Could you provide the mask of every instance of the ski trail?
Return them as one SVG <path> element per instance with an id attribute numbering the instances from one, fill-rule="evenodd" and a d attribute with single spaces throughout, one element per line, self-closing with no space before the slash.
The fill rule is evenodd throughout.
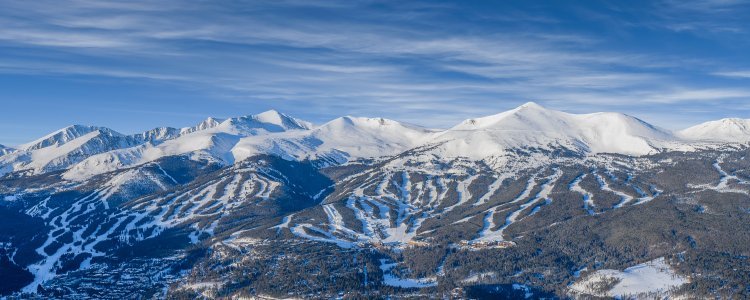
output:
<path id="1" fill-rule="evenodd" d="M 586 174 L 582 174 L 577 177 L 569 186 L 569 190 L 576 192 L 581 194 L 583 198 L 583 206 L 585 211 L 590 215 L 594 215 L 596 214 L 593 209 L 595 206 L 593 199 L 593 195 L 589 192 L 584 189 L 580 186 L 580 182 L 588 175 Z"/>
<path id="2" fill-rule="evenodd" d="M 623 192 L 619 191 L 613 190 L 602 176 L 595 171 L 591 173 L 596 177 L 596 179 L 600 186 L 600 189 L 606 191 L 611 192 L 615 194 L 621 198 L 621 201 L 612 208 L 620 208 L 630 202 L 635 198 Z"/>
<path id="3" fill-rule="evenodd" d="M 505 223 L 502 227 L 495 231 L 491 230 L 492 226 L 488 226 L 493 223 L 494 212 L 485 216 L 485 227 L 480 234 L 478 240 L 489 241 L 504 241 L 505 239 L 503 233 L 512 224 L 524 219 L 526 217 L 519 218 L 522 212 L 528 208 L 542 201 L 551 202 L 549 195 L 562 174 L 561 170 L 555 170 L 555 174 L 545 179 L 545 182 L 542 184 L 541 189 L 535 196 L 507 216 Z M 530 194 L 529 185 L 534 185 L 530 181 L 526 191 L 522 192 L 512 203 L 519 201 L 526 197 L 520 198 L 526 194 Z M 529 216 L 536 212 L 532 211 L 529 215 Z"/>
<path id="4" fill-rule="evenodd" d="M 176 180 L 162 168 L 160 164 L 156 163 L 155 164 L 160 171 L 175 184 L 179 184 L 180 183 Z"/>
<path id="5" fill-rule="evenodd" d="M 508 203 L 516 203 L 524 199 L 528 198 L 531 194 L 532 190 L 536 187 L 536 176 L 538 175 L 534 175 L 529 178 L 523 191 L 518 195 L 511 201 Z"/>
<path id="6" fill-rule="evenodd" d="M 693 188 L 698 188 L 701 190 L 713 190 L 720 193 L 738 193 L 748 195 L 750 194 L 747 190 L 743 190 L 729 187 L 730 180 L 736 181 L 738 185 L 739 184 L 744 185 L 750 185 L 750 182 L 742 180 L 735 175 L 730 174 L 723 169 L 721 165 L 723 162 L 724 158 L 723 156 L 716 159 L 712 165 L 715 170 L 719 173 L 720 177 L 719 182 L 715 185 L 706 184 L 698 185 L 688 185 Z"/>
<path id="7" fill-rule="evenodd" d="M 288 230 L 291 221 L 293 217 L 296 213 L 292 213 L 292 214 L 285 216 L 282 220 L 280 224 L 274 226 L 269 228 L 270 229 L 276 229 L 278 234 L 282 229 L 287 228 Z"/>
<path id="8" fill-rule="evenodd" d="M 457 185 L 457 189 L 459 201 L 455 204 L 448 207 L 444 210 L 444 213 L 450 212 L 455 208 L 464 204 L 470 200 L 472 196 L 468 188 L 474 180 L 476 180 L 480 175 L 472 175 L 465 180 L 459 181 Z"/>
<path id="9" fill-rule="evenodd" d="M 491 196 L 495 194 L 497 190 L 501 187 L 503 182 L 508 178 L 510 177 L 510 174 L 503 174 L 494 181 L 489 187 L 487 193 L 485 193 L 475 204 L 474 202 L 474 206 L 479 206 L 484 204 L 489 200 Z"/>

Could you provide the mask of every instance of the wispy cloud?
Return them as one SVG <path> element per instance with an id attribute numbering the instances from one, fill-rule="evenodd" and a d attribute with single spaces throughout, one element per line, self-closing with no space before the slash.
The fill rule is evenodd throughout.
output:
<path id="1" fill-rule="evenodd" d="M 745 78 L 750 78 L 750 70 L 745 70 L 743 71 L 730 71 L 716 72 L 712 73 L 713 75 L 726 77 Z"/>
<path id="2" fill-rule="evenodd" d="M 716 77 L 749 77 L 745 71 L 722 72 L 732 66 L 722 59 L 651 50 L 646 47 L 622 47 L 623 43 L 598 29 L 625 31 L 638 27 L 677 30 L 701 30 L 692 21 L 679 17 L 678 12 L 690 11 L 701 22 L 711 22 L 711 28 L 738 26 L 731 9 L 744 5 L 733 1 L 703 0 L 681 6 L 676 2 L 659 2 L 634 15 L 631 8 L 613 7 L 598 17 L 594 8 L 587 9 L 585 30 L 580 30 L 566 14 L 532 13 L 511 5 L 495 11 L 427 2 L 311 1 L 291 0 L 239 2 L 70 1 L 63 5 L 54 1 L 6 1 L 0 4 L 0 73 L 11 74 L 105 77 L 162 82 L 200 92 L 202 97 L 229 103 L 261 104 L 320 120 L 342 114 L 380 115 L 432 126 L 448 127 L 461 118 L 492 113 L 532 100 L 573 111 L 616 108 L 639 112 L 645 106 L 668 106 L 681 103 L 716 102 L 750 99 L 749 90 L 726 82 L 704 82 L 694 74 L 712 74 Z M 623 15 L 617 18 L 611 16 L 612 11 Z"/>

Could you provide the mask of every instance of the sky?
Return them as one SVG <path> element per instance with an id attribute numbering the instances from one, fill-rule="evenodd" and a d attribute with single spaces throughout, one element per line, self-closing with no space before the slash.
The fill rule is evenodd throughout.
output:
<path id="1" fill-rule="evenodd" d="M 343 115 L 381 117 L 437 128 L 448 128 L 464 119 L 494 114 L 533 101 L 552 109 L 576 113 L 611 111 L 626 113 L 667 129 L 678 129 L 709 120 L 730 117 L 750 118 L 750 1 L 737 0 L 565 1 L 332 1 L 310 0 L 202 1 L 24 1 L 5 0 L 0 2 L 0 144 L 17 145 L 71 124 L 106 126 L 127 135 L 160 126 L 187 127 L 209 116 L 228 117 L 254 114 L 272 109 L 319 124 Z"/>

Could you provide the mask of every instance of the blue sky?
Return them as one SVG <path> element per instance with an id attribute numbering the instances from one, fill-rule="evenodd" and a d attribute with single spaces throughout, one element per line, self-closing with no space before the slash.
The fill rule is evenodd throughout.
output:
<path id="1" fill-rule="evenodd" d="M 574 112 L 617 111 L 631 114 L 662 127 L 677 129 L 708 120 L 729 117 L 750 117 L 750 2 L 737 0 L 661 1 L 328 1 L 311 0 L 224 1 L 5 1 L 0 2 L 0 144 L 17 145 L 72 123 L 106 126 L 126 134 L 160 126 L 186 127 L 209 116 L 224 117 L 252 114 L 272 108 L 318 124 L 342 115 L 385 117 L 432 127 L 448 127 L 466 118 L 494 114 L 532 100 L 550 108 Z"/>

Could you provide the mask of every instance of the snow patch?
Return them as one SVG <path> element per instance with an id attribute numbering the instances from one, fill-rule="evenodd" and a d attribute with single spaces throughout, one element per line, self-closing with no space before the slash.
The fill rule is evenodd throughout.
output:
<path id="1" fill-rule="evenodd" d="M 655 293 L 664 296 L 669 296 L 669 291 L 689 282 L 686 277 L 676 274 L 662 257 L 654 260 L 628 268 L 622 271 L 605 269 L 596 271 L 573 284 L 570 289 L 573 294 L 578 294 L 591 295 L 601 297 L 613 297 L 622 298 L 635 295 L 649 293 Z"/>
<path id="2" fill-rule="evenodd" d="M 390 286 L 402 288 L 421 288 L 432 287 L 437 286 L 437 281 L 435 277 L 425 278 L 412 279 L 404 278 L 400 278 L 392 273 L 392 269 L 396 267 L 398 263 L 388 263 L 388 259 L 380 259 L 380 268 L 383 273 L 383 284 Z"/>

